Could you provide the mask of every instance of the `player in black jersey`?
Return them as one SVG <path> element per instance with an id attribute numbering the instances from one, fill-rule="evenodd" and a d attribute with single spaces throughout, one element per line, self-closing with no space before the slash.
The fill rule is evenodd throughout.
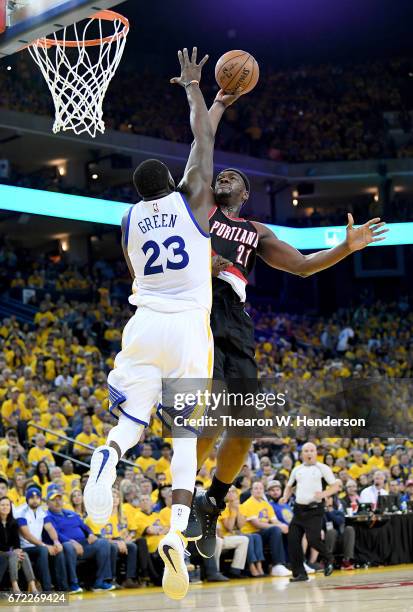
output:
<path id="1" fill-rule="evenodd" d="M 375 218 L 355 229 L 352 215 L 348 213 L 347 240 L 333 248 L 305 255 L 283 241 L 279 240 L 271 230 L 261 223 L 244 220 L 240 216 L 242 207 L 249 197 L 250 187 L 248 179 L 242 171 L 228 168 L 218 174 L 214 188 L 216 207 L 211 211 L 210 222 L 213 256 L 213 304 L 211 316 L 211 326 L 214 337 L 214 379 L 224 379 L 230 384 L 231 379 L 252 381 L 257 378 L 257 366 L 255 360 L 254 326 L 244 308 L 247 275 L 253 270 L 256 254 L 272 267 L 304 278 L 334 265 L 352 253 L 365 248 L 368 244 L 382 240 L 386 231 L 380 218 Z M 188 535 L 198 535 L 202 529 L 202 538 L 195 543 L 200 554 L 211 558 L 215 552 L 216 522 L 220 512 L 225 507 L 224 499 L 233 481 L 242 468 L 251 443 L 249 439 L 224 436 L 218 450 L 216 471 L 209 490 L 194 497 Z M 215 101 L 209 112 L 214 135 L 226 107 L 234 102 L 238 96 L 224 96 L 220 95 Z M 202 466 L 216 440 L 200 438 L 198 442 L 198 467 Z"/>

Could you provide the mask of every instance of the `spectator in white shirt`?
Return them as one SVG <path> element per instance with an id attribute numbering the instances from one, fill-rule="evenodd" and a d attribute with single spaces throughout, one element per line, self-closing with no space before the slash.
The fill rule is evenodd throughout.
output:
<path id="1" fill-rule="evenodd" d="M 26 492 L 26 499 L 27 505 L 18 508 L 16 512 L 17 523 L 19 527 L 20 539 L 21 548 L 27 553 L 30 559 L 35 565 L 36 573 L 40 579 L 44 591 L 51 591 L 52 587 L 49 564 L 49 556 L 54 558 L 56 579 L 56 587 L 60 590 L 67 590 L 68 586 L 67 581 L 64 555 L 62 546 L 58 539 L 57 533 L 47 512 L 41 506 L 41 491 L 35 487 L 29 487 Z M 43 528 L 48 533 L 54 545 L 48 545 L 43 542 L 42 537 Z"/>
<path id="2" fill-rule="evenodd" d="M 68 366 L 64 366 L 61 374 L 56 377 L 54 383 L 56 387 L 71 387 L 73 382 L 73 378 L 74 377 L 70 376 L 70 371 Z"/>
<path id="3" fill-rule="evenodd" d="M 384 489 L 385 479 L 385 475 L 382 471 L 378 470 L 374 473 L 373 480 L 373 484 L 370 486 L 362 490 L 360 494 L 359 503 L 369 503 L 373 504 L 374 509 L 377 504 L 379 495 L 388 495 L 388 492 Z"/>
<path id="4" fill-rule="evenodd" d="M 350 326 L 346 326 L 345 328 L 341 330 L 338 339 L 338 341 L 336 349 L 338 352 L 343 353 L 347 351 L 349 346 L 349 340 L 350 338 L 354 338 L 354 334 L 355 335 L 353 330 Z"/>
<path id="5" fill-rule="evenodd" d="M 260 467 L 260 463 L 258 455 L 255 451 L 254 453 L 254 448 L 253 444 L 252 444 L 250 449 L 246 460 L 245 463 L 250 469 L 255 471 L 259 469 Z"/>

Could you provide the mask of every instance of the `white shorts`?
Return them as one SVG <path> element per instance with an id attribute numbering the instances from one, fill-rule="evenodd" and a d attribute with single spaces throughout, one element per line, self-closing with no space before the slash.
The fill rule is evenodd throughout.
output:
<path id="1" fill-rule="evenodd" d="M 161 403 L 164 379 L 173 379 L 173 384 L 182 379 L 183 385 L 187 385 L 187 379 L 196 379 L 205 382 L 212 377 L 213 365 L 213 340 L 208 312 L 202 309 L 196 309 L 175 313 L 164 313 L 140 306 L 125 327 L 122 338 L 122 349 L 115 358 L 115 368 L 109 373 L 108 380 L 111 413 L 116 417 L 123 414 L 138 423 L 148 426 L 153 407 Z"/>

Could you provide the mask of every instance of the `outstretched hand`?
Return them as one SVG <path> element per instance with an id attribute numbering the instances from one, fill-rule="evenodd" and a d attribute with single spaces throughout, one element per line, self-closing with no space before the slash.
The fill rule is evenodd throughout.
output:
<path id="1" fill-rule="evenodd" d="M 379 218 L 375 218 L 356 228 L 354 228 L 354 220 L 352 214 L 348 212 L 348 224 L 346 230 L 347 234 L 346 239 L 347 244 L 351 252 L 355 252 L 364 248 L 370 244 L 384 240 L 385 238 L 384 234 L 388 232 L 388 229 L 381 229 L 385 224 L 385 222 L 381 222 Z"/>
<path id="2" fill-rule="evenodd" d="M 228 107 L 238 100 L 238 99 L 242 94 L 243 90 L 240 88 L 233 93 L 228 93 L 226 92 L 222 89 L 218 92 L 215 98 L 215 102 L 219 102 L 223 104 L 226 108 Z"/>
<path id="3" fill-rule="evenodd" d="M 180 77 L 175 77 L 170 80 L 170 84 L 178 84 L 184 87 L 192 81 L 196 81 L 200 82 L 202 70 L 203 67 L 210 57 L 206 54 L 201 61 L 197 65 L 197 47 L 193 48 L 191 59 L 189 56 L 187 48 L 184 48 L 183 51 L 178 50 L 178 57 L 181 69 L 181 73 Z"/>

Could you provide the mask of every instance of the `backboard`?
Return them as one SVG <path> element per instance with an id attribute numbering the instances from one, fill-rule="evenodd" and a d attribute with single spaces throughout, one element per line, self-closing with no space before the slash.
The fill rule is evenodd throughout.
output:
<path id="1" fill-rule="evenodd" d="M 64 27 L 80 21 L 101 10 L 108 9 L 122 3 L 123 0 L 0 0 L 0 58 L 11 54 L 21 49 L 34 40 L 38 38 L 60 30 Z"/>

